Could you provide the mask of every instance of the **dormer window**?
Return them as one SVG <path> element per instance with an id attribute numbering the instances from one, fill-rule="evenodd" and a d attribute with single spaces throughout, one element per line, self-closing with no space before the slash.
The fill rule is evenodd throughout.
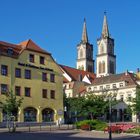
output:
<path id="1" fill-rule="evenodd" d="M 12 48 L 8 48 L 7 50 L 7 54 L 10 56 L 13 55 L 13 49 Z"/>

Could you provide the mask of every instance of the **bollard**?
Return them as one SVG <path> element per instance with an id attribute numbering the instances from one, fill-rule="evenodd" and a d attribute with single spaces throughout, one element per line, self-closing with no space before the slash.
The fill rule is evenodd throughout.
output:
<path id="1" fill-rule="evenodd" d="M 51 123 L 50 125 L 50 132 L 51 130 Z"/>
<path id="2" fill-rule="evenodd" d="M 69 123 L 68 125 L 68 130 L 69 128 Z"/>
<path id="3" fill-rule="evenodd" d="M 30 128 L 30 124 L 29 127 L 29 133 L 31 131 Z"/>
<path id="4" fill-rule="evenodd" d="M 40 126 L 40 132 L 41 130 L 41 124 Z"/>

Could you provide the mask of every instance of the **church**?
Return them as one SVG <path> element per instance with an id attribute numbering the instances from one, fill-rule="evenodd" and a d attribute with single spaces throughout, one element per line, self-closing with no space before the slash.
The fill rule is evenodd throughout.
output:
<path id="1" fill-rule="evenodd" d="M 118 105 L 113 106 L 112 117 L 112 121 L 116 122 L 117 121 L 130 121 L 135 122 L 139 121 L 139 119 L 137 115 L 127 113 L 127 108 L 131 103 L 132 98 L 136 97 L 136 92 L 139 87 L 139 70 L 135 74 L 131 72 L 128 71 L 128 70 L 122 73 L 117 73 L 116 75 L 116 56 L 114 51 L 114 47 L 115 45 L 114 40 L 110 35 L 109 30 L 106 13 L 104 14 L 103 25 L 101 35 L 97 40 L 97 44 L 96 65 L 96 72 L 95 69 L 95 61 L 93 57 L 93 45 L 89 42 L 88 37 L 86 22 L 85 18 L 84 20 L 82 38 L 80 42 L 77 46 L 77 55 L 76 68 L 72 68 L 67 66 L 64 66 L 60 65 L 60 66 L 62 70 L 64 79 L 63 81 L 63 85 L 64 91 L 67 97 L 73 97 L 86 96 L 86 94 L 91 93 L 98 95 L 103 94 L 111 94 L 113 98 L 114 94 L 115 96 L 115 100 L 121 101 L 117 104 Z M 72 79 L 73 75 L 77 75 L 77 79 Z M 104 119 L 107 119 L 107 115 L 106 118 Z M 76 89 L 78 90 L 73 90 Z"/>

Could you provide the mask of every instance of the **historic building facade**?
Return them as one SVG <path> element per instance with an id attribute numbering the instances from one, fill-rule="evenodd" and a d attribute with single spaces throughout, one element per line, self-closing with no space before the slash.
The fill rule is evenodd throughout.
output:
<path id="1" fill-rule="evenodd" d="M 136 122 L 137 120 L 136 115 L 134 114 L 129 114 L 127 111 L 127 107 L 132 104 L 132 99 L 136 97 L 136 92 L 137 88 L 139 88 L 137 81 L 137 77 L 132 73 L 128 72 L 124 72 L 126 73 L 117 74 L 101 77 L 99 77 L 95 78 L 92 84 L 87 86 L 87 92 L 92 93 L 98 95 L 104 94 L 108 96 L 111 100 L 115 100 L 119 101 L 117 105 L 113 106 L 112 107 L 112 121 L 116 122 L 119 121 L 131 121 Z M 107 119 L 106 117 L 105 119 Z"/>
<path id="2" fill-rule="evenodd" d="M 104 15 L 104 19 L 103 24 L 102 33 L 101 37 L 97 40 L 98 49 L 97 51 L 97 55 L 96 60 L 97 58 L 96 65 L 96 71 L 97 77 L 106 76 L 111 74 L 115 74 L 116 72 L 116 55 L 114 53 L 114 39 L 111 38 L 109 32 L 108 26 L 107 19 L 106 15 Z"/>
<path id="3" fill-rule="evenodd" d="M 11 90 L 15 93 L 17 97 L 23 97 L 23 102 L 18 112 L 18 122 L 25 122 L 29 121 L 38 122 L 42 122 L 51 121 L 56 122 L 58 119 L 63 118 L 63 81 L 62 72 L 50 53 L 42 49 L 31 40 L 27 40 L 17 45 L 4 42 L 0 42 L 0 67 L 1 71 L 0 76 L 0 101 L 5 101 L 5 92 Z M 0 109 L 0 122 L 6 120 L 6 112 Z"/>
<path id="4" fill-rule="evenodd" d="M 60 65 L 61 71 L 62 69 L 64 79 L 63 80 L 63 88 L 64 92 L 66 95 L 66 97 L 77 97 L 84 96 L 86 89 L 86 85 L 87 85 L 91 84 L 96 76 L 94 73 L 89 72 L 82 70 L 76 69 L 68 66 Z"/>

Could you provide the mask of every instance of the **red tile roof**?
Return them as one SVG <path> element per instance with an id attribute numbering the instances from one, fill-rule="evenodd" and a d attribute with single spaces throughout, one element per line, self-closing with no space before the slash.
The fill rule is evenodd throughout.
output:
<path id="1" fill-rule="evenodd" d="M 50 53 L 46 51 L 41 48 L 30 39 L 25 41 L 24 41 L 19 44 L 25 49 L 37 52 L 41 53 L 50 54 Z"/>
<path id="2" fill-rule="evenodd" d="M 72 79 L 72 81 L 79 81 L 79 75 L 83 76 L 82 77 L 83 79 L 85 75 L 88 77 L 91 82 L 96 78 L 94 77 L 96 77 L 94 73 L 89 72 L 77 69 L 67 66 L 61 65 L 60 66 Z"/>
<path id="3" fill-rule="evenodd" d="M 0 41 L 0 52 L 3 56 L 4 55 L 8 56 L 8 49 L 12 49 L 13 51 L 13 55 L 12 53 L 11 57 L 15 57 L 15 58 L 19 56 L 21 53 L 22 52 L 25 50 L 28 50 L 37 52 L 45 54 L 51 55 L 50 53 L 46 51 L 41 48 L 30 39 L 29 40 L 22 42 L 19 44 L 18 45 L 9 43 L 2 41 Z"/>
<path id="4" fill-rule="evenodd" d="M 8 55 L 8 49 L 12 49 L 13 50 L 13 54 L 12 57 L 17 57 L 20 53 L 22 49 L 23 48 L 19 45 L 17 45 L 5 42 L 1 41 L 0 42 L 0 53 L 3 55 Z"/>
<path id="5" fill-rule="evenodd" d="M 109 84 L 107 83 L 119 82 L 123 81 L 127 82 L 127 86 L 136 85 L 137 85 L 136 80 L 136 79 L 133 73 L 126 72 L 128 73 L 115 74 L 107 76 L 95 78 L 93 82 L 91 83 L 94 85 Z"/>

